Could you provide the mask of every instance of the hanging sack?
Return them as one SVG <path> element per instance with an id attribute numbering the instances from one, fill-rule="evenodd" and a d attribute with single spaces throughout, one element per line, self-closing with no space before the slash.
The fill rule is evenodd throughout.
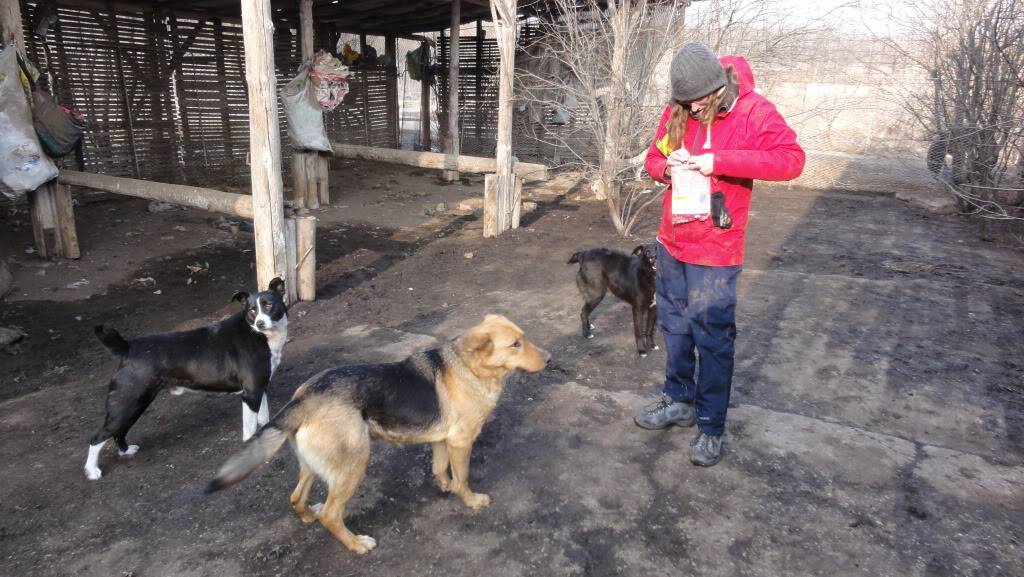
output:
<path id="1" fill-rule="evenodd" d="M 326 51 L 320 50 L 314 57 L 312 68 L 309 73 L 316 95 L 316 99 L 323 110 L 332 111 L 341 103 L 349 91 L 348 81 L 350 77 L 349 69 L 338 59 Z"/>
<path id="2" fill-rule="evenodd" d="M 50 157 L 57 158 L 62 157 L 73 151 L 81 141 L 84 135 L 85 123 L 81 115 L 61 105 L 49 94 L 37 87 L 32 90 L 33 110 L 33 122 L 35 130 L 43 149 Z"/>
<path id="3" fill-rule="evenodd" d="M 298 73 L 281 91 L 281 98 L 288 126 L 288 135 L 292 147 L 301 150 L 313 150 L 329 152 L 331 148 L 325 129 L 322 110 L 316 99 L 315 90 L 309 76 L 309 64 L 304 64 L 299 67 Z"/>
<path id="4" fill-rule="evenodd" d="M 15 47 L 9 47 L 0 52 L 0 112 L 0 161 L 0 192 L 12 200 L 17 200 L 27 192 L 36 189 L 58 175 L 57 166 L 44 154 L 32 125 L 32 115 L 22 81 Z"/>

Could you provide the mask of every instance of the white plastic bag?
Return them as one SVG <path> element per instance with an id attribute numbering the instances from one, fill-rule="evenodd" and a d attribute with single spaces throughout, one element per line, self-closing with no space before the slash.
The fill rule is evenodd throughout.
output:
<path id="1" fill-rule="evenodd" d="M 321 108 L 328 111 L 334 110 L 342 101 L 349 90 L 348 82 L 350 75 L 349 70 L 342 62 L 326 51 L 321 50 L 315 55 L 310 76 L 313 85 L 316 91 L 316 98 Z"/>
<path id="2" fill-rule="evenodd" d="M 27 192 L 35 189 L 57 176 L 58 168 L 43 152 L 33 126 L 33 118 L 20 77 L 20 71 L 15 47 L 9 47 L 0 52 L 0 191 L 10 199 L 17 200 Z"/>
<path id="3" fill-rule="evenodd" d="M 298 74 L 281 91 L 281 97 L 288 124 L 288 135 L 293 148 L 304 150 L 331 151 L 330 143 L 324 127 L 323 112 L 316 98 L 315 91 L 309 76 L 309 64 L 304 64 L 299 67 Z"/>

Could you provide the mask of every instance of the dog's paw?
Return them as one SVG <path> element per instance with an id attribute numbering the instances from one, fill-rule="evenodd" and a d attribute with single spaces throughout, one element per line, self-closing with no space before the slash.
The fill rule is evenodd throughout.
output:
<path id="1" fill-rule="evenodd" d="M 638 352 L 638 356 L 641 358 L 646 358 L 648 355 L 648 353 L 646 352 Z"/>
<path id="2" fill-rule="evenodd" d="M 308 509 L 301 511 L 296 511 L 302 523 L 307 524 L 312 523 L 317 520 L 317 512 Z"/>
<path id="3" fill-rule="evenodd" d="M 85 474 L 88 479 L 93 481 L 98 480 L 102 477 L 102 471 L 97 467 L 92 468 L 86 467 L 84 470 Z"/>
<path id="4" fill-rule="evenodd" d="M 353 544 L 348 545 L 350 549 L 357 554 L 361 555 L 365 554 L 376 547 L 377 544 L 374 538 L 364 535 L 355 535 Z"/>
<path id="5" fill-rule="evenodd" d="M 477 493 L 470 493 L 462 498 L 466 505 L 472 509 L 477 510 L 489 506 L 490 502 L 490 498 L 487 494 Z"/>
<path id="6" fill-rule="evenodd" d="M 183 387 L 179 386 L 174 386 L 176 387 L 173 387 L 169 390 L 170 394 L 175 396 L 179 396 L 183 395 L 186 391 L 187 390 Z"/>
<path id="7" fill-rule="evenodd" d="M 589 333 L 583 336 L 587 339 L 592 339 L 596 336 L 592 333 Z"/>
<path id="8" fill-rule="evenodd" d="M 435 477 L 435 483 L 439 490 L 445 493 L 451 492 L 451 482 L 450 478 L 444 477 Z"/>
<path id="9" fill-rule="evenodd" d="M 654 345 L 651 350 L 658 351 L 660 350 L 660 346 L 658 345 Z"/>
<path id="10" fill-rule="evenodd" d="M 119 450 L 118 452 L 119 456 L 124 457 L 130 457 L 136 454 L 140 448 L 139 445 L 129 445 L 127 450 L 123 451 Z"/>

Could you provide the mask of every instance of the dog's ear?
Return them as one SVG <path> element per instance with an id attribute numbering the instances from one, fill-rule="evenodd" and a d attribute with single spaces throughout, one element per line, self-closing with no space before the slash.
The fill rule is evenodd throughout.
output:
<path id="1" fill-rule="evenodd" d="M 271 280 L 268 286 L 268 290 L 274 291 L 279 293 L 282 297 L 285 296 L 285 283 L 280 277 L 276 277 Z"/>
<path id="2" fill-rule="evenodd" d="M 465 351 L 470 353 L 474 353 L 486 356 L 492 352 L 494 347 L 491 335 L 488 331 L 477 328 L 472 330 L 464 336 L 462 340 Z"/>
<path id="3" fill-rule="evenodd" d="M 232 296 L 231 301 L 236 302 L 234 301 L 245 303 L 248 299 L 250 295 L 246 292 L 242 291 L 238 291 Z"/>

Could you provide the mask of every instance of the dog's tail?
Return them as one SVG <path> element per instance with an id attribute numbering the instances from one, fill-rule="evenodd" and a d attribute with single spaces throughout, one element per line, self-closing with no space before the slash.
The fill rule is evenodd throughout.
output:
<path id="1" fill-rule="evenodd" d="M 583 251 L 579 251 L 574 253 L 573 253 L 569 260 L 567 264 L 579 263 L 582 252 Z"/>
<path id="2" fill-rule="evenodd" d="M 125 356 L 129 352 L 130 346 L 128 342 L 115 330 L 102 325 L 94 326 L 94 331 L 97 338 L 110 352 L 117 356 L 121 357 Z"/>
<path id="3" fill-rule="evenodd" d="M 299 399 L 291 401 L 277 413 L 271 421 L 265 425 L 250 439 L 246 443 L 243 449 L 227 460 L 221 467 L 217 475 L 206 487 L 205 492 L 209 494 L 234 485 L 243 480 L 250 474 L 261 466 L 280 449 L 289 436 L 297 427 L 292 426 L 291 410 L 299 403 Z"/>

